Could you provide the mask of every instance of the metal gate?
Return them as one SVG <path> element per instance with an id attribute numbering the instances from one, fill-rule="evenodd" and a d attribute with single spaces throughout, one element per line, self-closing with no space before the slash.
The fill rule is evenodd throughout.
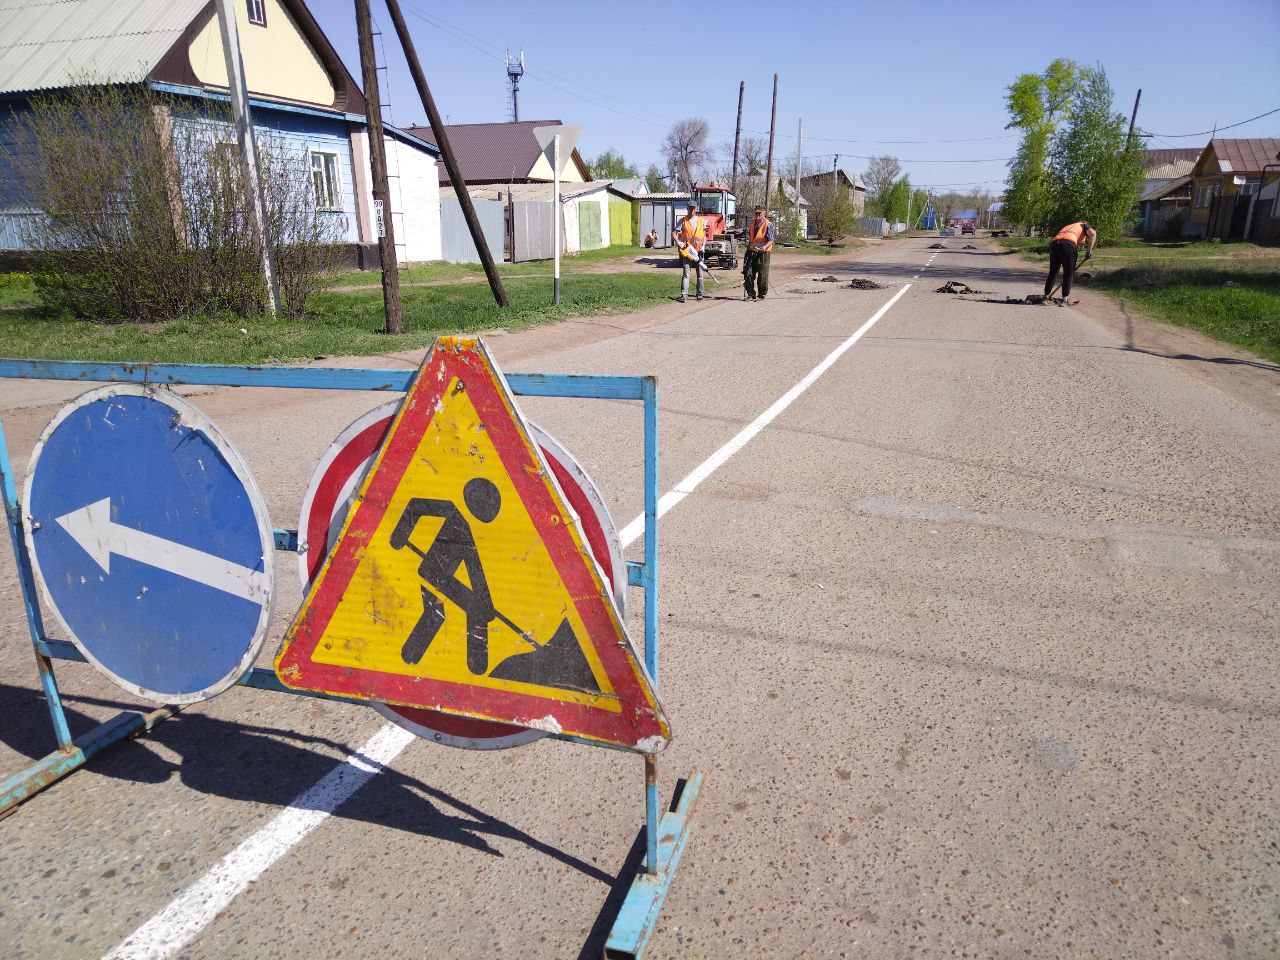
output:
<path id="1" fill-rule="evenodd" d="M 578 202 L 579 250 L 584 251 L 603 247 L 601 207 L 598 203 L 590 202 Z"/>
<path id="2" fill-rule="evenodd" d="M 512 204 L 513 238 L 513 263 L 553 258 L 553 206 L 552 202 L 530 201 L 516 201 Z"/>
<path id="3" fill-rule="evenodd" d="M 479 263 L 480 259 L 463 216 L 460 203 L 456 197 L 443 197 L 440 202 L 441 212 L 441 258 L 447 262 L 460 263 Z M 495 261 L 501 262 L 504 256 L 505 234 L 505 204 L 496 200 L 475 199 L 473 204 L 490 252 Z"/>
<path id="4" fill-rule="evenodd" d="M 670 204 L 651 204 L 641 203 L 640 214 L 641 242 L 652 230 L 656 230 L 658 235 L 655 247 L 672 247 L 671 232 L 674 227 L 672 216 L 672 209 Z"/>

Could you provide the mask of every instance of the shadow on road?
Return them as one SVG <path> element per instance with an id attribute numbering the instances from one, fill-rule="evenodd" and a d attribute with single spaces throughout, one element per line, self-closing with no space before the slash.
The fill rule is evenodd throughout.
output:
<path id="1" fill-rule="evenodd" d="M 1235 365 L 1249 367 L 1273 373 L 1280 373 L 1280 365 L 1273 364 L 1261 361 L 1227 357 L 1209 357 L 1185 353 L 1170 353 L 1139 347 L 1130 344 L 1120 348 L 1124 352 L 1141 354 L 1153 357 L 1181 361 L 1190 361 L 1224 365 Z"/>
<path id="2" fill-rule="evenodd" d="M 334 769 L 335 758 L 352 752 L 347 744 L 286 729 L 230 722 L 193 712 L 180 714 L 160 724 L 150 735 L 112 748 L 90 760 L 86 766 L 101 775 L 143 784 L 160 784 L 177 774 L 184 786 L 203 793 L 245 802 L 287 806 Z M 614 884 L 615 877 L 437 788 L 386 766 L 333 815 L 450 842 L 498 857 L 504 855 L 490 844 L 489 837 L 513 840 L 601 883 Z M 0 728 L 0 738 L 12 749 L 34 760 L 54 749 L 46 702 L 37 690 L 0 684 L 0 703 L 5 704 L 5 722 Z M 135 708 L 129 703 L 64 695 L 64 702 L 126 710 Z M 68 706 L 67 713 L 73 734 L 80 735 L 95 727 L 97 722 Z M 181 762 L 173 763 L 151 748 L 152 743 L 180 755 Z"/>

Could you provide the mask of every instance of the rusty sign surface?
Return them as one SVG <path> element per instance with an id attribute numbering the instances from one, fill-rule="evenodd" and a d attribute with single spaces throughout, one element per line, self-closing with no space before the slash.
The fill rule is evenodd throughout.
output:
<path id="1" fill-rule="evenodd" d="M 282 646 L 275 668 L 284 685 L 571 735 L 646 752 L 658 751 L 671 739 L 669 726 L 650 680 L 632 648 L 609 584 L 593 558 L 584 532 L 481 340 L 441 337 L 423 363 Z"/>

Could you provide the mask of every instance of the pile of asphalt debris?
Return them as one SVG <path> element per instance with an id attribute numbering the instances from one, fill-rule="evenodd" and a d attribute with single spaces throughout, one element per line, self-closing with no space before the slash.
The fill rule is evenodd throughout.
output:
<path id="1" fill-rule="evenodd" d="M 949 281 L 934 291 L 937 293 L 941 293 L 961 295 L 970 295 L 990 292 L 972 288 L 962 282 L 956 281 Z"/>
<path id="2" fill-rule="evenodd" d="M 979 249 L 975 245 L 971 244 L 965 244 L 962 249 L 968 250 Z"/>
<path id="3" fill-rule="evenodd" d="M 885 285 L 869 279 L 854 277 L 846 286 L 850 288 L 862 290 L 874 290 L 885 289 Z M 841 282 L 835 275 L 826 275 L 828 276 L 814 278 L 814 282 L 835 283 Z"/>
<path id="4" fill-rule="evenodd" d="M 941 243 L 934 243 L 929 245 L 928 249 L 945 249 L 945 244 Z"/>

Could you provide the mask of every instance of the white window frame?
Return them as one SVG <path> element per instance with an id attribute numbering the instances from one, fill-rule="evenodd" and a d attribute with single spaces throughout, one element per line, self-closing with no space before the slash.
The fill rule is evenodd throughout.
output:
<path id="1" fill-rule="evenodd" d="M 266 27 L 266 13 L 265 8 L 266 0 L 246 0 L 246 7 L 249 24 Z"/>
<path id="2" fill-rule="evenodd" d="M 343 208 L 343 200 L 341 168 L 337 151 L 309 148 L 309 158 L 313 200 L 318 211 L 329 212 L 341 212 Z M 316 158 L 332 158 L 332 177 L 329 183 L 329 196 L 322 198 L 316 188 L 316 173 L 327 172 L 324 162 L 318 170 L 316 163 Z"/>

